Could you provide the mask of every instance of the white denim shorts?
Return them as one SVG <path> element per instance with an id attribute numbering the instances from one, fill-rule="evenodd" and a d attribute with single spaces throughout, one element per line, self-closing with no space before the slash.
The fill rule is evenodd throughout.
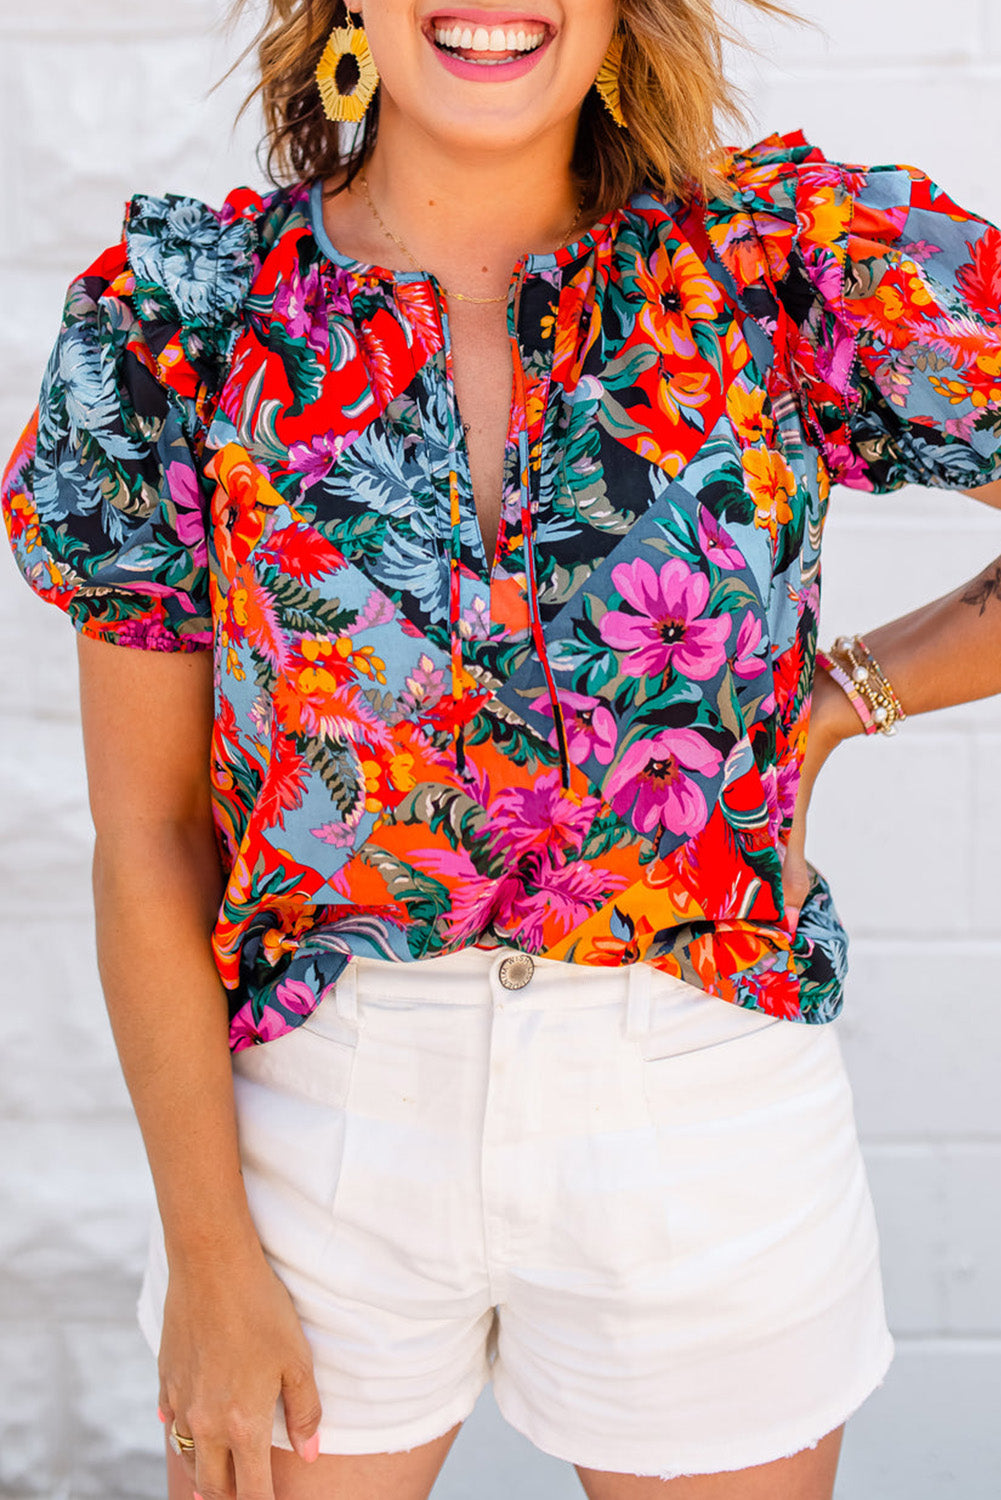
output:
<path id="1" fill-rule="evenodd" d="M 598 970 L 471 950 L 408 965 L 354 959 L 316 1012 L 296 1031 L 235 1056 L 235 1087 L 246 1187 L 264 1249 L 292 1295 L 314 1354 L 323 1411 L 321 1450 L 346 1454 L 410 1449 L 465 1419 L 488 1380 L 504 1417 L 543 1451 L 589 1468 L 667 1477 L 743 1469 L 810 1447 L 849 1416 L 883 1379 L 894 1352 L 884 1313 L 876 1226 L 835 1024 L 808 1026 L 742 1010 L 645 967 Z M 158 1348 L 166 1280 L 162 1235 L 156 1232 L 140 1301 L 140 1323 L 152 1349 Z M 279 1406 L 273 1442 L 289 1447 Z"/>

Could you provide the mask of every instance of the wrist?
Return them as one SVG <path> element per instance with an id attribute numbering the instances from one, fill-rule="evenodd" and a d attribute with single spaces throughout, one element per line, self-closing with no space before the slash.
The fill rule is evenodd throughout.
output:
<path id="1" fill-rule="evenodd" d="M 831 753 L 842 741 L 860 736 L 865 733 L 865 727 L 850 700 L 841 688 L 822 667 L 818 666 L 815 676 L 809 726 L 810 739 L 826 754 Z"/>
<path id="2" fill-rule="evenodd" d="M 236 1264 L 252 1265 L 264 1257 L 258 1234 L 249 1214 L 236 1213 L 223 1217 L 214 1211 L 199 1217 L 199 1223 L 178 1225 L 165 1228 L 164 1237 L 168 1264 L 172 1274 L 209 1276 L 217 1271 L 227 1275 Z"/>

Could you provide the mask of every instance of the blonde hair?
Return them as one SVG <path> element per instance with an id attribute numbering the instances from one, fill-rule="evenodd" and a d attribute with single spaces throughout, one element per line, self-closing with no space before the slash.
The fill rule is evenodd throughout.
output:
<path id="1" fill-rule="evenodd" d="M 718 14 L 717 0 L 619 0 L 619 24 L 623 42 L 619 84 L 621 104 L 629 128 L 617 127 L 593 88 L 584 100 L 572 167 L 589 209 L 601 214 L 621 205 L 635 192 L 648 187 L 665 195 L 712 192 L 721 186 L 715 168 L 722 151 L 720 125 L 743 121 L 742 99 L 724 69 L 724 45 L 740 40 Z M 323 112 L 314 73 L 331 29 L 345 21 L 345 0 L 270 0 L 256 42 L 261 78 L 243 108 L 260 96 L 266 125 L 267 170 L 274 182 L 341 176 L 343 186 L 353 179 L 372 150 L 378 130 L 378 92 L 360 129 L 350 134 L 329 122 Z M 754 11 L 789 20 L 801 19 L 779 0 L 741 0 Z M 250 0 L 233 0 L 234 15 L 245 9 Z"/>

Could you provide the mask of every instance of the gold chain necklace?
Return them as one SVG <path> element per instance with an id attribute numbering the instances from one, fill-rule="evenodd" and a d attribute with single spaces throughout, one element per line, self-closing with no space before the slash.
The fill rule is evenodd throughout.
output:
<path id="1" fill-rule="evenodd" d="M 393 241 L 422 276 L 428 277 L 428 273 L 422 266 L 402 239 L 386 225 L 374 203 L 366 176 L 362 174 L 359 179 L 367 205 L 379 227 L 388 238 Z M 508 293 L 495 297 L 481 297 L 455 292 L 450 292 L 439 282 L 442 293 L 450 299 L 481 305 L 497 304 L 508 301 Z M 574 219 L 562 238 L 561 245 L 571 240 L 581 220 L 584 204 L 583 194 L 578 202 Z"/>

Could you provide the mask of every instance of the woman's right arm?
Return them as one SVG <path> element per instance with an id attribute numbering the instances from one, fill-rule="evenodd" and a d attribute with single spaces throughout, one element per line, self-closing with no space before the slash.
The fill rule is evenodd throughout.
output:
<path id="1" fill-rule="evenodd" d="M 165 1417 L 197 1440 L 191 1479 L 204 1500 L 271 1500 L 271 1429 L 276 1400 L 283 1397 L 290 1438 L 300 1457 L 314 1459 L 320 1411 L 310 1352 L 287 1292 L 266 1261 L 251 1219 L 240 1170 L 228 1035 L 228 1007 L 209 944 L 224 884 L 212 828 L 209 771 L 212 713 L 212 662 L 210 652 L 173 653 L 128 649 L 82 636 L 79 643 L 82 712 L 91 806 L 96 831 L 94 883 L 99 965 L 115 1039 L 149 1158 L 165 1235 L 170 1275 L 160 1355 L 160 1404 Z"/>

